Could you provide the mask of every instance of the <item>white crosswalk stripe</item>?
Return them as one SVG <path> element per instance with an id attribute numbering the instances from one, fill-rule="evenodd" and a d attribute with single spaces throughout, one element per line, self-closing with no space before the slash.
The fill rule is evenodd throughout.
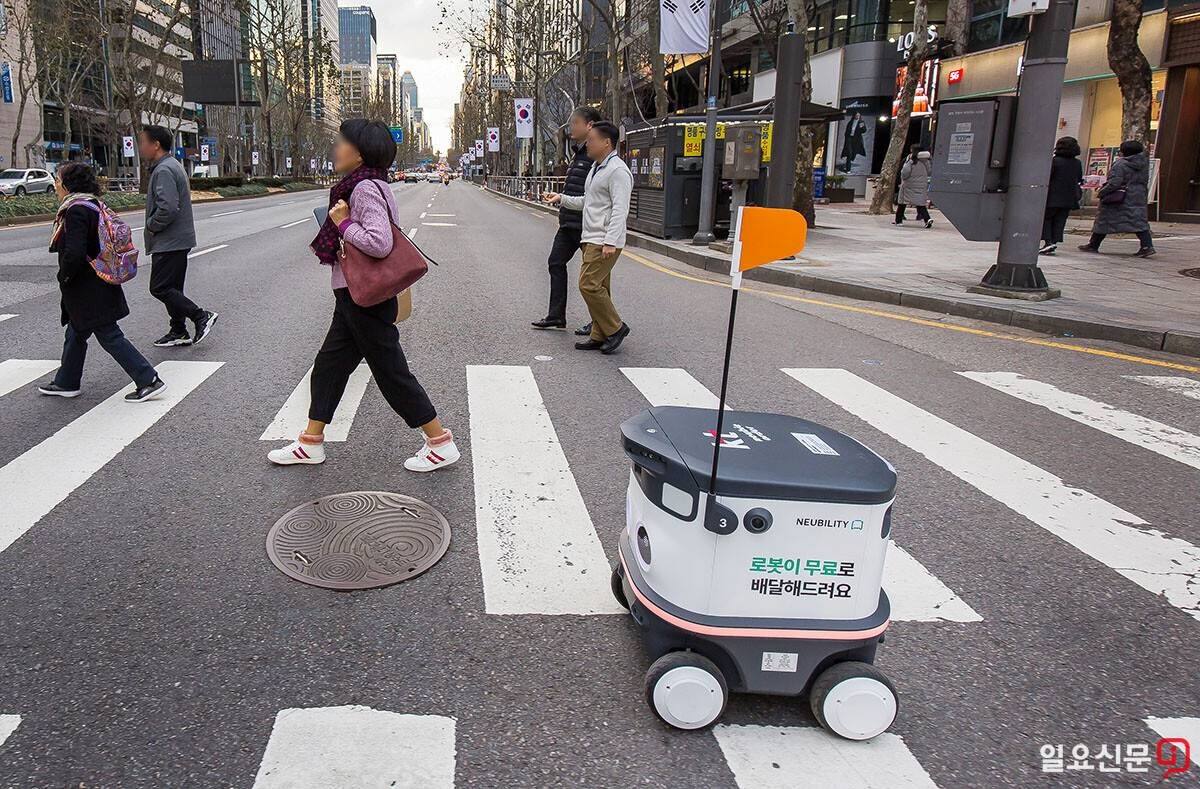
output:
<path id="1" fill-rule="evenodd" d="M 885 565 L 883 582 L 892 606 L 892 620 L 897 621 L 940 621 L 973 622 L 982 621 L 982 617 L 915 559 L 892 542 Z M 720 399 L 684 369 L 677 368 L 620 368 L 652 406 L 674 405 L 716 409 Z"/>
<path id="2" fill-rule="evenodd" d="M 1128 379 L 1179 394 L 1192 399 L 1200 400 L 1200 381 L 1182 376 L 1124 376 Z"/>
<path id="3" fill-rule="evenodd" d="M 936 789 L 936 784 L 911 752 L 900 736 L 886 733 L 864 743 L 844 740 L 815 727 L 785 727 L 754 725 L 722 725 L 714 726 L 713 733 L 740 789 L 913 789 Z"/>
<path id="4" fill-rule="evenodd" d="M 1162 739 L 1180 739 L 1187 740 L 1190 766 L 1186 773 L 1173 773 L 1173 775 L 1184 775 L 1200 780 L 1200 717 L 1146 717 L 1143 722 Z M 1174 758 L 1165 748 L 1160 754 L 1168 763 L 1158 762 L 1165 767 L 1170 766 L 1182 769 L 1189 766 L 1184 759 L 1183 743 L 1176 743 Z M 1172 783 L 1168 777 L 1163 784 Z M 1186 785 L 1197 785 L 1192 782 Z"/>
<path id="5" fill-rule="evenodd" d="M 29 384 L 59 367 L 59 362 L 54 360 L 38 360 L 8 359 L 0 363 L 0 397 L 5 395 Z"/>
<path id="6" fill-rule="evenodd" d="M 0 322 L 2 322 L 19 316 L 12 314 L 0 314 Z"/>
<path id="7" fill-rule="evenodd" d="M 219 362 L 166 361 L 156 366 L 168 389 L 156 400 L 133 404 L 124 401 L 124 395 L 133 389 L 132 383 L 0 469 L 0 499 L 5 505 L 0 511 L 0 552 L 7 548 L 126 447 L 161 419 L 221 366 Z"/>
<path id="8" fill-rule="evenodd" d="M 362 706 L 284 709 L 278 713 L 255 780 L 254 789 L 339 789 L 343 787 L 359 789 L 384 789 L 394 787 L 417 789 L 445 789 L 454 786 L 456 763 L 456 724 L 453 718 L 434 715 L 413 715 L 377 710 Z"/>
<path id="9" fill-rule="evenodd" d="M 310 400 L 310 386 L 312 371 L 311 366 L 259 439 L 263 441 L 294 440 L 304 431 L 307 425 Z M 347 438 L 371 377 L 370 368 L 363 362 L 351 374 L 333 420 L 326 428 L 325 442 L 345 442 Z"/>
<path id="10" fill-rule="evenodd" d="M 1200 549 L 1182 539 L 1169 537 L 1140 518 L 1084 490 L 1067 486 L 1060 478 L 892 394 L 844 369 L 788 369 L 783 371 L 811 389 L 1077 549 L 1194 618 L 1200 620 Z"/>
<path id="11" fill-rule="evenodd" d="M 490 614 L 616 614 L 625 612 L 614 600 L 609 583 L 611 569 L 529 366 L 467 366 L 467 375 L 478 543 L 486 610 Z"/>
<path id="12" fill-rule="evenodd" d="M 21 716 L 12 714 L 0 714 L 0 746 L 2 746 L 21 723 Z"/>
<path id="13" fill-rule="evenodd" d="M 1184 464 L 1200 470 L 1200 437 L 1179 429 L 1080 395 L 1064 391 L 1055 386 L 1010 372 L 961 372 L 960 375 L 1004 393 L 1045 408 L 1054 413 Z"/>

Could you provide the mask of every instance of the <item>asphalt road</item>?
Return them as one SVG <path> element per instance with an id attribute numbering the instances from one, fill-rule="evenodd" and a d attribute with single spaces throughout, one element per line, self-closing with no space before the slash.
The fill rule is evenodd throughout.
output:
<path id="1" fill-rule="evenodd" d="M 93 347 L 79 400 L 41 399 L 34 390 L 62 348 L 47 226 L 0 229 L 0 318 L 0 413 L 0 787 L 373 786 L 366 776 L 399 773 L 400 785 L 519 786 L 890 787 L 1147 786 L 1162 780 L 1154 745 L 1161 736 L 1191 737 L 1193 759 L 1200 750 L 1200 484 L 1200 372 L 1193 361 L 754 284 L 742 298 L 729 395 L 736 407 L 799 415 L 849 433 L 892 461 L 899 475 L 888 583 L 896 612 L 877 660 L 901 692 L 899 720 L 873 743 L 843 742 L 820 730 L 801 700 L 735 695 L 717 728 L 689 734 L 664 727 L 642 700 L 646 661 L 635 624 L 594 591 L 608 583 L 580 572 L 571 586 L 545 587 L 565 566 L 603 569 L 615 558 L 628 474 L 617 426 L 652 400 L 683 399 L 718 390 L 728 291 L 707 275 L 634 250 L 613 275 L 618 307 L 634 331 L 617 356 L 577 353 L 568 333 L 529 330 L 546 306 L 545 261 L 556 220 L 457 183 L 395 186 L 404 226 L 440 265 L 416 289 L 414 317 L 400 331 L 411 363 L 465 452 L 462 464 L 431 476 L 409 475 L 399 464 L 420 443 L 369 384 L 344 443 L 331 443 L 325 466 L 272 468 L 264 454 L 282 442 L 259 440 L 309 369 L 332 312 L 327 274 L 306 249 L 320 192 L 196 206 L 201 253 L 189 271 L 188 294 L 222 316 L 212 338 L 194 350 L 150 347 L 167 326 L 161 306 L 147 294 L 148 270 L 126 288 L 133 313 L 121 326 L 166 378 L 172 393 L 151 411 L 104 402 L 128 383 L 109 357 Z M 344 595 L 288 580 L 265 557 L 265 532 L 286 510 L 318 496 L 352 490 L 400 491 L 440 508 L 454 528 L 448 555 L 424 576 L 386 589 Z M 514 524 L 543 499 L 576 515 L 545 531 L 496 555 L 497 499 L 476 499 L 480 491 L 507 491 Z M 1043 773 L 1042 748 L 1065 747 L 1064 774 Z M 340 761 L 343 778 L 320 784 L 310 779 Z M 1150 749 L 1147 761 L 1126 760 L 1128 745 Z M 1200 782 L 1197 767 L 1169 785 Z M 570 320 L 587 320 L 576 293 Z M 545 476 L 540 499 L 527 488 Z"/>

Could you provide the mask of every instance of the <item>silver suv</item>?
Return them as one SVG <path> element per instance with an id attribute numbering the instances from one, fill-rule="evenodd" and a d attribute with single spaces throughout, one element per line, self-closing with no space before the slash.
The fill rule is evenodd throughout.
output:
<path id="1" fill-rule="evenodd" d="M 0 194 L 14 196 L 22 196 L 26 194 L 43 193 L 52 193 L 54 189 L 54 178 L 48 171 L 40 169 L 8 169 L 0 172 Z"/>

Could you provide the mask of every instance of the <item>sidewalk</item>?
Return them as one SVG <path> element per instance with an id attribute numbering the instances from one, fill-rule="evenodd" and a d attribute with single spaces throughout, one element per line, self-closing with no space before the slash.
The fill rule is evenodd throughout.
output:
<path id="1" fill-rule="evenodd" d="M 912 218 L 900 228 L 891 224 L 891 217 L 867 215 L 865 203 L 849 205 L 817 207 L 817 226 L 809 231 L 807 247 L 796 261 L 778 262 L 746 273 L 746 278 L 844 296 L 930 310 L 1065 336 L 1096 338 L 1185 355 L 1200 356 L 1200 228 L 1189 224 L 1153 223 L 1158 255 L 1148 260 L 1130 257 L 1138 245 L 1136 239 L 1108 238 L 1098 256 L 1076 250 L 1090 235 L 1091 219 L 1072 219 L 1068 224 L 1065 242 L 1054 257 L 1041 257 L 1041 266 L 1052 287 L 1061 288 L 1062 297 L 1040 303 L 968 293 L 967 288 L 978 283 L 995 259 L 997 243 L 966 242 L 940 213 L 933 210 L 934 228 L 927 230 Z M 645 248 L 707 270 L 728 272 L 729 257 L 684 241 L 666 241 L 631 232 L 628 246 Z M 1180 272 L 1196 268 L 1191 277 Z"/>

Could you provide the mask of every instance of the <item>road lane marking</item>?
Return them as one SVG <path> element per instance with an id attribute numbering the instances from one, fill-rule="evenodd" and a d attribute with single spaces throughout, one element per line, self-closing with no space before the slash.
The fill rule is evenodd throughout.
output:
<path id="1" fill-rule="evenodd" d="M 1200 717 L 1174 717 L 1170 718 L 1148 717 L 1142 721 L 1162 739 L 1184 739 L 1190 744 L 1191 760 L 1189 774 L 1200 772 L 1200 760 L 1196 754 L 1200 747 Z M 1180 757 L 1177 762 L 1179 767 L 1185 766 Z M 1170 758 L 1170 752 L 1162 754 L 1165 758 Z M 0 737 L 0 743 L 4 738 Z"/>
<path id="2" fill-rule="evenodd" d="M 15 314 L 0 314 L 0 322 L 2 322 L 19 316 Z"/>
<path id="3" fill-rule="evenodd" d="M 718 724 L 713 732 L 739 789 L 823 789 L 836 786 L 840 789 L 937 789 L 937 785 L 898 735 L 885 733 L 867 741 L 858 742 L 842 739 L 817 727 L 792 727 Z"/>
<path id="4" fill-rule="evenodd" d="M 54 360 L 38 360 L 8 359 L 0 363 L 0 396 L 3 396 L 34 381 L 59 367 L 59 362 Z"/>
<path id="5" fill-rule="evenodd" d="M 355 706 L 283 709 L 278 713 L 257 773 L 253 789 L 294 789 L 298 787 L 397 787 L 448 789 L 453 788 L 456 765 L 456 723 L 453 718 L 435 715 L 412 715 Z"/>
<path id="6" fill-rule="evenodd" d="M 529 366 L 468 365 L 467 374 L 477 531 L 486 613 L 493 614 L 624 614 L 609 589 L 611 568 Z"/>
<path id="7" fill-rule="evenodd" d="M 425 226 L 444 227 L 456 227 L 457 225 L 453 223 L 437 222 L 422 222 L 421 224 Z"/>
<path id="8" fill-rule="evenodd" d="M 959 375 L 1087 426 L 1134 445 L 1200 470 L 1200 437 L 1168 425 L 1056 387 L 1012 372 L 960 372 Z"/>
<path id="9" fill-rule="evenodd" d="M 192 253 L 188 256 L 189 260 L 214 252 L 227 248 L 228 244 L 222 244 Z"/>
<path id="10" fill-rule="evenodd" d="M 456 214 L 450 213 L 430 213 L 429 216 L 432 217 L 438 217 L 451 218 L 456 216 Z M 424 217 L 424 214 L 421 216 Z"/>
<path id="11" fill-rule="evenodd" d="M 425 219 L 427 215 L 427 213 L 426 212 L 422 212 L 419 217 L 419 219 Z"/>
<path id="12" fill-rule="evenodd" d="M 307 216 L 306 218 L 289 223 L 279 227 L 278 229 L 286 229 L 313 221 L 313 218 Z"/>
<path id="13" fill-rule="evenodd" d="M 414 238 L 419 228 L 414 226 L 410 231 L 408 231 L 407 235 L 410 240 Z"/>
<path id="14" fill-rule="evenodd" d="M 207 218 L 216 218 L 238 214 L 243 213 L 246 209 L 239 209 L 218 213 L 212 214 Z"/>
<path id="15" fill-rule="evenodd" d="M 1128 379 L 1176 393 L 1192 399 L 1200 400 L 1200 381 L 1180 376 L 1124 376 Z"/>
<path id="16" fill-rule="evenodd" d="M 0 715 L 0 746 L 2 746 L 21 723 L 21 716 L 13 714 Z"/>
<path id="17" fill-rule="evenodd" d="M 143 231 L 145 227 L 132 227 L 130 228 L 131 232 L 136 232 Z"/>
<path id="18" fill-rule="evenodd" d="M 1020 515 L 1173 606 L 1200 621 L 1200 548 L 1150 526 L 1146 521 L 1082 489 L 1070 487 L 1058 477 L 842 369 L 784 369 L 786 374 Z"/>
<path id="19" fill-rule="evenodd" d="M 307 427 L 310 398 L 310 384 L 313 370 L 311 366 L 279 411 L 270 425 L 260 437 L 260 441 L 295 440 Z M 348 380 L 344 393 L 335 413 L 334 420 L 326 427 L 325 440 L 329 442 L 345 442 L 347 438 L 371 377 L 370 368 L 364 363 L 360 363 Z"/>
<path id="20" fill-rule="evenodd" d="M 165 361 L 157 364 L 157 371 L 168 386 L 161 398 L 141 403 L 126 403 L 123 397 L 134 389 L 131 383 L 0 469 L 0 500 L 6 503 L 0 511 L 0 552 L 8 547 L 169 412 L 219 368 L 222 362 Z"/>
<path id="21" fill-rule="evenodd" d="M 891 541 L 885 564 L 883 583 L 892 605 L 892 620 L 897 621 L 940 621 L 973 622 L 982 621 L 982 617 L 912 556 Z M 620 370 L 653 406 L 683 406 L 716 410 L 719 398 L 685 370 L 678 368 L 630 368 Z"/>
<path id="22" fill-rule="evenodd" d="M 940 330 L 949 331 L 1061 350 L 1200 374 L 1200 366 L 1183 364 L 1118 352 L 1076 345 L 1045 339 L 1009 334 L 873 309 L 760 289 L 743 285 L 741 292 L 772 299 L 777 299 L 888 319 Z M 707 279 L 672 270 L 626 249 L 622 254 L 650 269 L 669 276 L 691 282 L 728 289 L 728 281 Z"/>

